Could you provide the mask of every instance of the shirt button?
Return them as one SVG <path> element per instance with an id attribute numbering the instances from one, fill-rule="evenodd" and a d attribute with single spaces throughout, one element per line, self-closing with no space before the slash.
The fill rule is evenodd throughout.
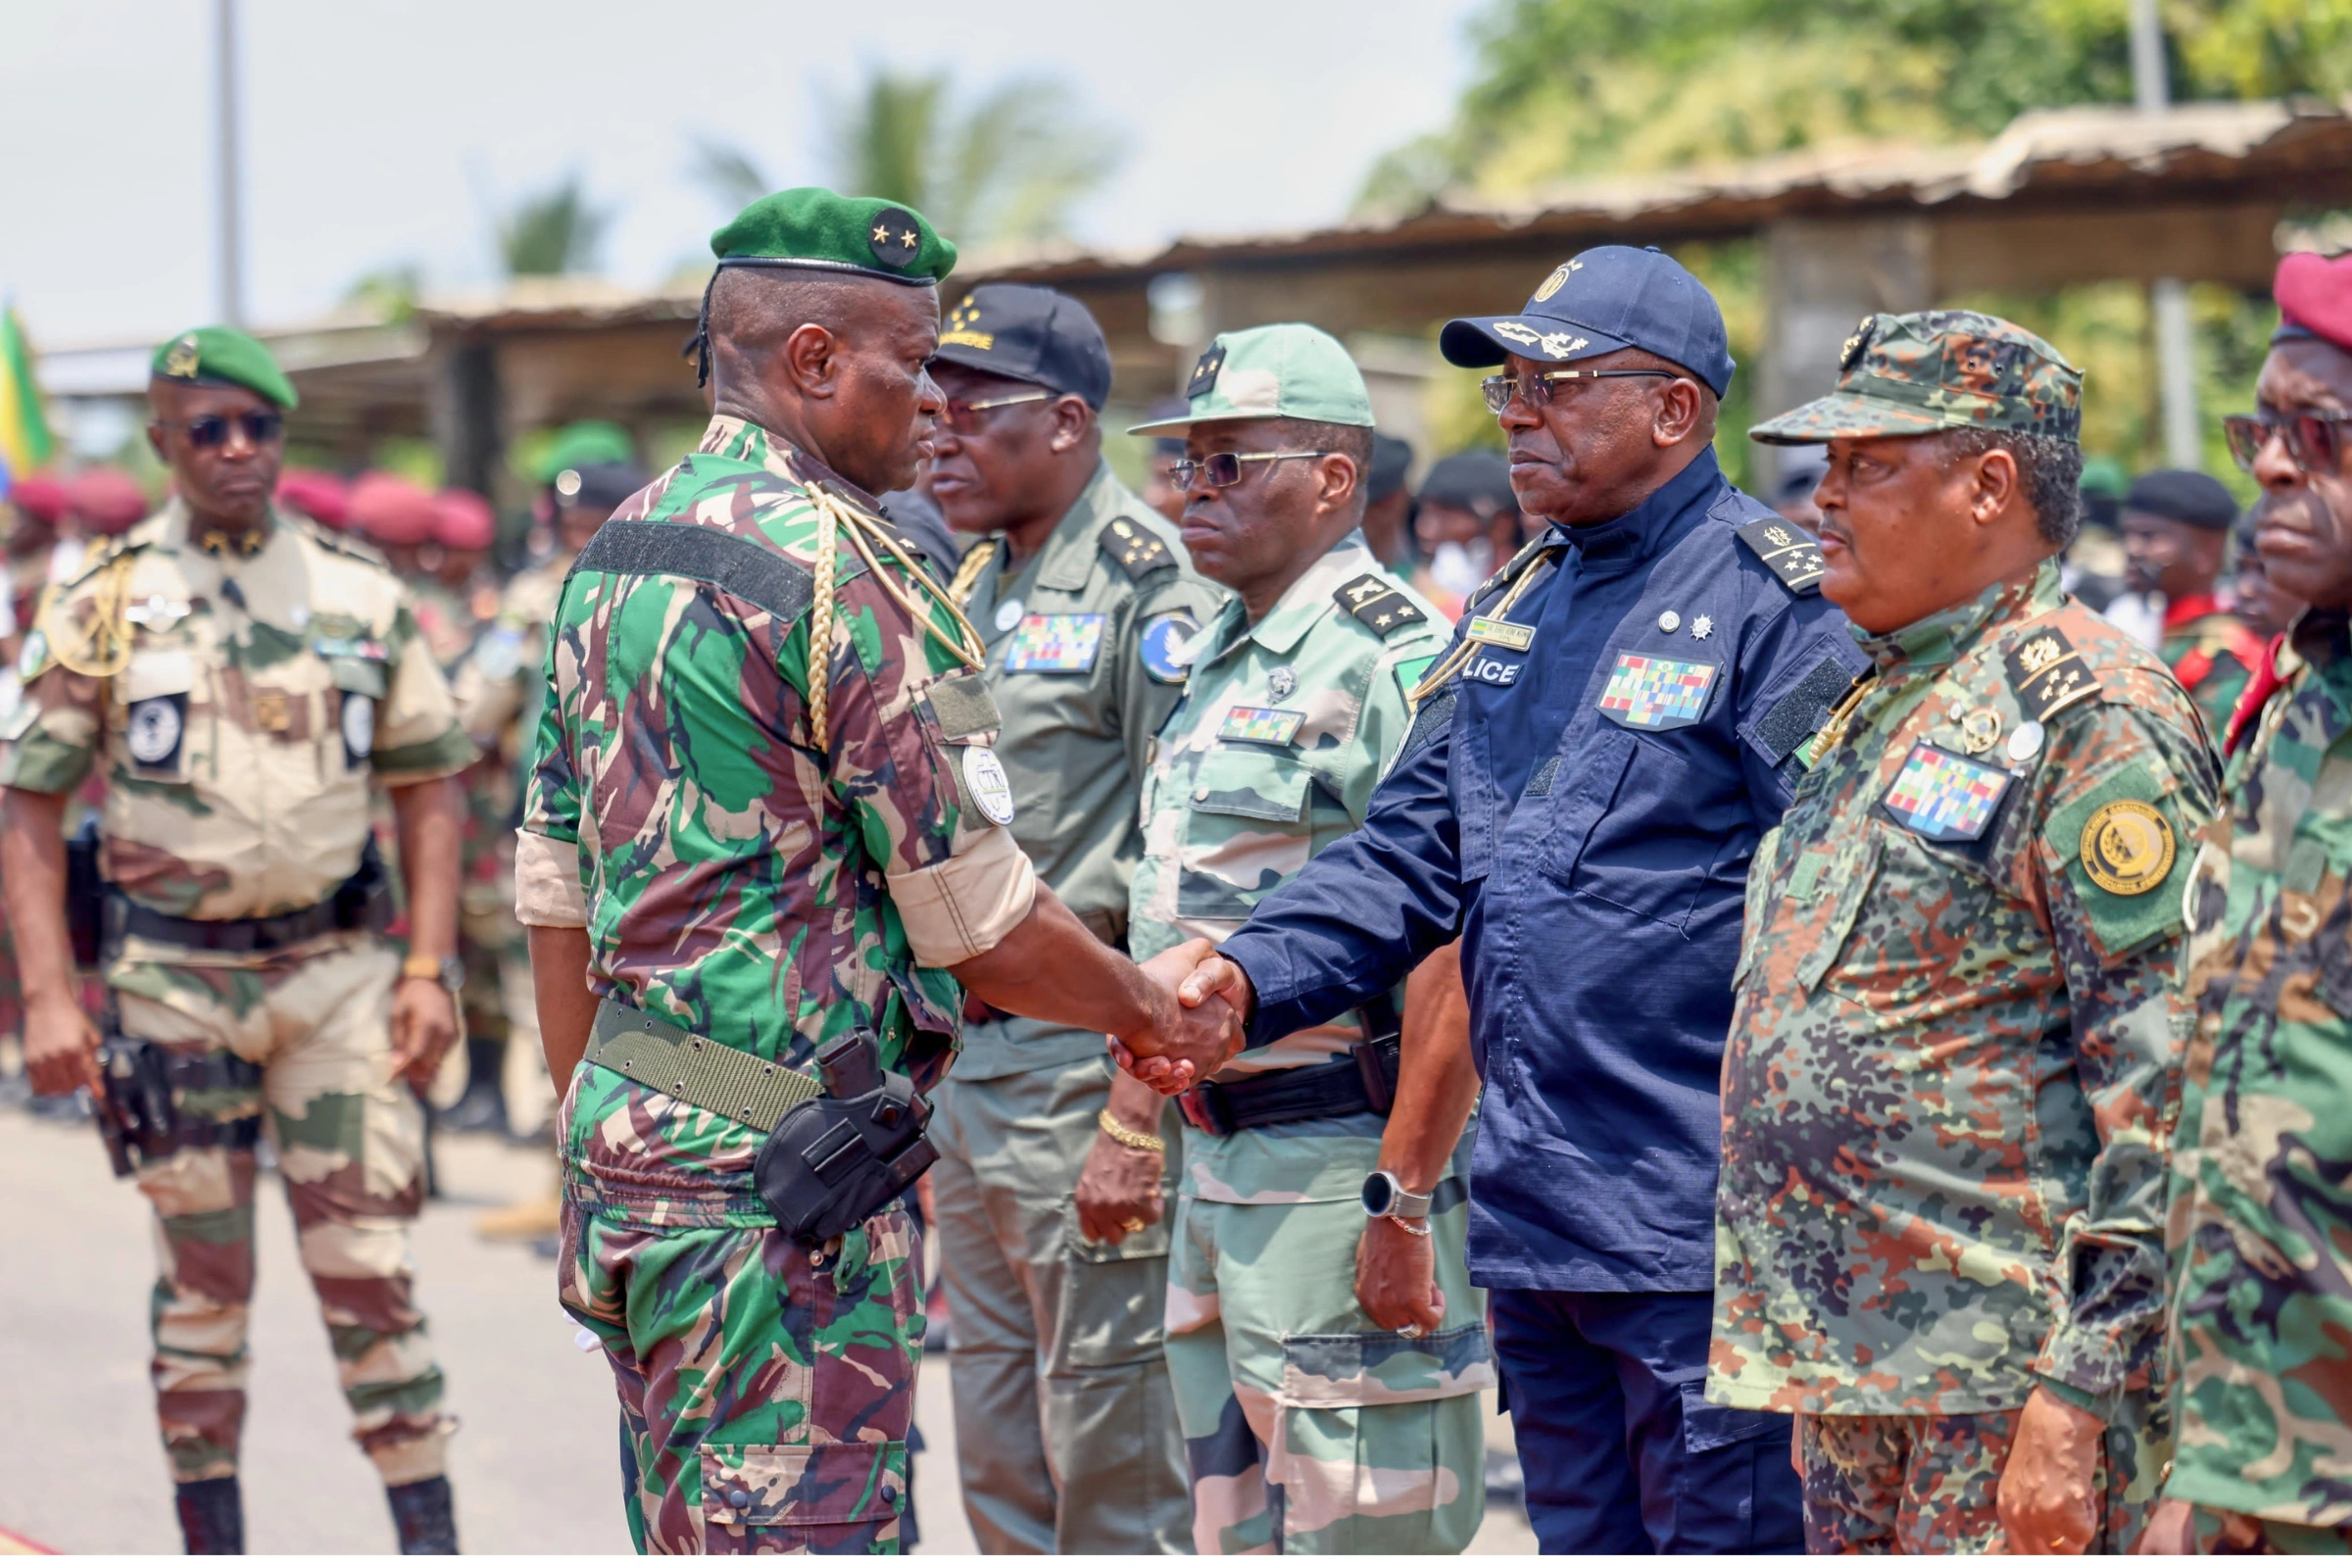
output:
<path id="1" fill-rule="evenodd" d="M 1205 788 L 1196 790 L 1193 797 L 1196 802 L 1205 802 L 1209 797 L 1209 793 Z"/>
<path id="2" fill-rule="evenodd" d="M 749 1508 L 753 1501 L 752 1495 L 746 1489 L 736 1488 L 727 1492 L 727 1500 L 731 1507 L 740 1510 Z"/>
<path id="3" fill-rule="evenodd" d="M 893 1485 L 886 1483 L 879 1489 L 879 1495 L 882 1502 L 886 1505 L 894 1505 L 898 1497 L 898 1489 Z"/>

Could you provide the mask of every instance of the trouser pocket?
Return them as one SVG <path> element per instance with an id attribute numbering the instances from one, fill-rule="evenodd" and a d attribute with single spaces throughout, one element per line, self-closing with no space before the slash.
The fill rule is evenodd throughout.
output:
<path id="1" fill-rule="evenodd" d="M 1046 1364 L 1051 1375 L 1158 1361 L 1162 1357 L 1170 1223 L 1164 1210 L 1160 1221 L 1109 1244 L 1087 1241 L 1073 1205 L 1064 1209 L 1061 1232 L 1064 1258 L 1059 1298 Z"/>
<path id="2" fill-rule="evenodd" d="M 700 1450 L 704 1545 L 707 1552 L 750 1554 L 782 1551 L 862 1551 L 896 1545 L 907 1485 L 906 1445 L 896 1442 L 776 1446 L 704 1446 Z"/>

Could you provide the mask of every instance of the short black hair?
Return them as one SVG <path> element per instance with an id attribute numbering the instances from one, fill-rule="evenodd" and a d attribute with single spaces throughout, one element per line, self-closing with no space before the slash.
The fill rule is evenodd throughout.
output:
<path id="1" fill-rule="evenodd" d="M 2074 542 L 2082 523 L 2082 506 L 2080 487 L 2083 459 L 2079 442 L 2063 437 L 1969 427 L 1943 432 L 1944 454 L 1948 461 L 1980 456 L 1994 450 L 2007 451 L 2016 463 L 2022 487 L 2035 514 L 2037 529 L 2045 542 L 2062 551 Z"/>

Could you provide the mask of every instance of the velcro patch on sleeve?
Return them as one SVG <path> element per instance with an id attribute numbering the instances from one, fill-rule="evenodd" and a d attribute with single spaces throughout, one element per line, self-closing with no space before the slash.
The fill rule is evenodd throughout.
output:
<path id="1" fill-rule="evenodd" d="M 1790 592 L 1800 595 L 1816 592 L 1825 568 L 1816 538 L 1799 525 L 1775 518 L 1760 518 L 1735 527 L 1735 535 L 1762 562 Z"/>
<path id="2" fill-rule="evenodd" d="M 2069 879 L 2101 947 L 2110 957 L 2120 956 L 2182 925 L 2182 889 L 2194 858 L 2180 853 L 2183 834 L 2172 797 L 2150 768 L 2133 761 L 2050 814 L 2043 833 L 2049 855 L 2067 866 Z"/>
<path id="3" fill-rule="evenodd" d="M 1836 657 L 1826 657 L 1766 711 L 1753 727 L 1753 743 L 1775 767 L 1823 725 L 1829 710 L 1851 690 L 1854 676 Z"/>
<path id="4" fill-rule="evenodd" d="M 951 742 L 1002 728 L 1002 716 L 997 705 L 979 673 L 968 672 L 934 682 L 924 694 L 939 724 L 942 738 Z"/>

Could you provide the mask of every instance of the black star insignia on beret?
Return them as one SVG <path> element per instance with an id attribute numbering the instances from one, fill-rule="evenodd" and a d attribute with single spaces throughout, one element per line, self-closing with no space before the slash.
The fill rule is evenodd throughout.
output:
<path id="1" fill-rule="evenodd" d="M 1199 358 L 1187 386 L 1185 395 L 1188 399 L 1200 397 L 1213 390 L 1226 356 L 1224 344 L 1213 345 Z"/>
<path id="2" fill-rule="evenodd" d="M 919 251 L 920 236 L 913 216 L 904 209 L 886 208 L 877 214 L 868 236 L 869 248 L 878 262 L 894 270 L 904 269 L 913 263 Z"/>

